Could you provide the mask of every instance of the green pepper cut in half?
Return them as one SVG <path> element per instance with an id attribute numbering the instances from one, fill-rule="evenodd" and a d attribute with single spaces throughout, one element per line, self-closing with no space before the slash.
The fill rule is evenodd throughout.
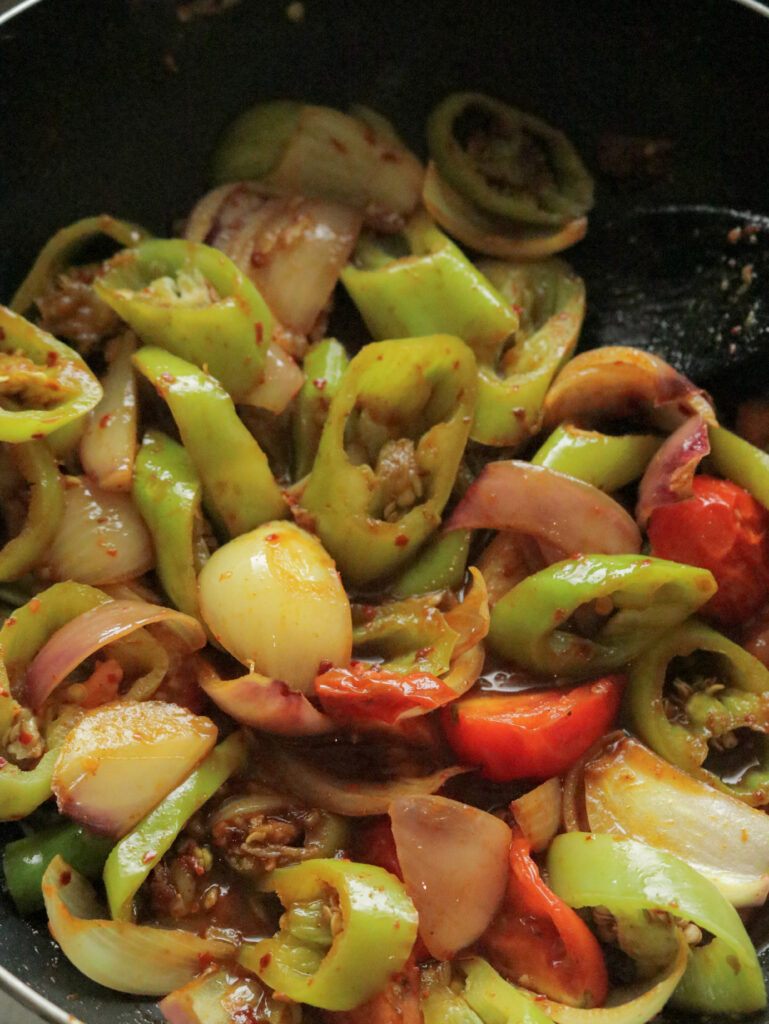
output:
<path id="1" fill-rule="evenodd" d="M 219 744 L 206 758 L 200 766 L 114 846 L 104 865 L 104 882 L 112 919 L 130 921 L 133 916 L 133 899 L 140 886 L 169 849 L 188 820 L 211 798 L 230 776 L 242 770 L 246 762 L 246 742 L 242 732 L 236 732 Z"/>
<path id="2" fill-rule="evenodd" d="M 295 399 L 292 424 L 294 447 L 294 479 L 301 479 L 311 471 L 330 404 L 337 391 L 349 363 L 349 359 L 343 346 L 335 339 L 327 338 L 312 347 L 307 353 L 303 362 L 303 369 L 306 379 Z"/>
<path id="3" fill-rule="evenodd" d="M 471 437 L 484 444 L 496 446 L 518 445 L 539 430 L 542 424 L 545 394 L 559 369 L 570 357 L 577 343 L 585 313 L 585 290 L 583 282 L 563 260 L 552 258 L 544 261 L 515 263 L 497 260 L 480 260 L 478 267 L 506 301 L 519 311 L 519 326 L 498 360 L 480 364 L 478 401 Z"/>
<path id="4" fill-rule="evenodd" d="M 220 530 L 236 537 L 270 520 L 283 518 L 287 513 L 287 505 L 271 471 L 265 454 L 238 416 L 231 397 L 220 383 L 194 365 L 160 348 L 145 346 L 133 356 L 135 366 L 155 387 L 168 404 L 178 427 L 184 447 L 202 481 L 204 502 L 211 517 Z"/>
<path id="5" fill-rule="evenodd" d="M 9 309 L 0 306 L 0 441 L 20 442 L 43 437 L 81 417 L 95 407 L 102 395 L 101 386 L 80 356 L 66 345 Z"/>
<path id="6" fill-rule="evenodd" d="M 584 430 L 569 424 L 557 428 L 532 458 L 532 464 L 544 466 L 580 479 L 608 493 L 621 489 L 641 477 L 651 459 L 661 444 L 661 438 L 648 434 L 609 435 L 590 430 Z"/>
<path id="7" fill-rule="evenodd" d="M 418 213 L 408 222 L 401 236 L 409 254 L 399 258 L 389 255 L 385 245 L 365 236 L 359 242 L 354 255 L 355 261 L 342 270 L 341 279 L 375 340 L 442 333 L 458 336 L 473 349 L 480 364 L 495 364 L 505 341 L 518 327 L 518 317 L 513 309 L 456 245 L 423 213 Z"/>
<path id="8" fill-rule="evenodd" d="M 382 991 L 392 975 L 403 969 L 417 935 L 417 913 L 401 882 L 382 868 L 366 864 L 320 858 L 271 872 L 262 883 L 262 889 L 275 891 L 286 909 L 277 936 L 241 947 L 238 961 L 273 989 L 298 1002 L 330 1010 L 350 1010 Z"/>
<path id="9" fill-rule="evenodd" d="M 433 111 L 428 119 L 427 131 L 430 153 L 442 177 L 462 196 L 468 199 L 486 214 L 528 224 L 557 225 L 583 215 L 593 204 L 593 181 L 574 147 L 564 134 L 537 117 L 523 112 L 499 100 L 480 93 L 467 92 L 448 95 Z"/>
<path id="10" fill-rule="evenodd" d="M 29 488 L 29 498 L 26 519 L 19 533 L 8 541 L 0 551 L 0 580 L 6 581 L 18 579 L 36 566 L 45 554 L 57 531 L 64 509 L 64 497 L 61 477 L 55 458 L 45 441 L 34 440 L 13 445 L 7 445 L 3 454 L 15 468 Z M 6 499 L 6 483 L 15 484 L 15 480 L 10 480 L 0 471 L 0 495 Z"/>
<path id="11" fill-rule="evenodd" d="M 156 555 L 156 569 L 160 582 L 175 607 L 190 615 L 199 616 L 197 573 L 207 555 L 199 534 L 202 486 L 193 462 L 183 447 L 161 432 L 153 430 L 145 434 L 135 462 L 133 478 L 133 498 L 151 533 Z"/>
<path id="12" fill-rule="evenodd" d="M 301 499 L 302 508 L 313 518 L 316 531 L 348 583 L 365 584 L 396 572 L 438 528 L 443 508 L 448 500 L 467 439 L 475 404 L 477 370 L 473 353 L 460 339 L 442 335 L 377 342 L 365 346 L 351 362 L 331 404 L 313 468 Z"/>
<path id="13" fill-rule="evenodd" d="M 104 214 L 81 219 L 61 229 L 52 236 L 40 252 L 34 264 L 11 300 L 10 309 L 25 316 L 31 308 L 35 299 L 41 296 L 56 279 L 59 274 L 65 271 L 77 261 L 81 252 L 100 236 L 105 236 L 123 247 L 135 246 L 150 237 L 146 231 L 137 225 Z"/>
<path id="14" fill-rule="evenodd" d="M 710 598 L 717 588 L 710 571 L 651 557 L 620 555 L 589 555 L 561 561 L 525 578 L 505 594 L 492 608 L 489 641 L 500 654 L 535 672 L 582 677 L 619 669 L 653 643 L 660 633 L 679 624 Z M 559 627 L 583 606 L 591 605 L 598 622 L 592 622 L 591 639 Z"/>
<path id="15" fill-rule="evenodd" d="M 160 347 L 212 374 L 236 401 L 247 402 L 250 394 L 263 380 L 267 348 L 272 338 L 273 316 L 254 285 L 224 253 L 203 244 L 177 239 L 155 239 L 120 253 L 105 265 L 105 272 L 94 280 L 94 289 L 133 329 L 143 342 Z"/>
<path id="16" fill-rule="evenodd" d="M 713 938 L 691 948 L 687 968 L 671 999 L 672 1003 L 681 1009 L 706 1013 L 748 1013 L 766 1006 L 766 995 L 761 968 L 752 943 L 736 910 L 712 883 L 678 858 L 630 839 L 594 833 L 572 832 L 555 837 L 547 856 L 549 883 L 554 892 L 573 908 L 602 906 L 618 919 L 637 918 L 634 958 L 643 960 L 645 940 L 652 954 L 654 921 L 642 922 L 641 911 L 664 912 L 685 923 L 690 921 Z"/>
<path id="17" fill-rule="evenodd" d="M 664 635 L 641 654 L 630 668 L 628 694 L 629 704 L 636 732 L 654 751 L 685 772 L 757 806 L 765 805 L 769 798 L 769 671 L 755 656 L 704 623 L 692 621 Z M 727 764 L 735 761 L 743 730 L 750 738 L 750 757 L 745 768 L 734 776 L 726 769 L 724 779 L 711 766 L 710 756 Z"/>

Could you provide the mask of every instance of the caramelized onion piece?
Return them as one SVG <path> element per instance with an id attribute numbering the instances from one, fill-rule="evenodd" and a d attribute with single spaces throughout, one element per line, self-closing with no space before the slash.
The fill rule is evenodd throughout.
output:
<path id="1" fill-rule="evenodd" d="M 711 426 L 717 423 L 713 409 L 703 392 L 666 362 L 648 352 L 626 346 L 609 346 L 581 353 L 565 366 L 548 392 L 545 402 L 545 427 L 553 428 L 565 420 L 575 422 L 582 426 L 589 426 L 607 418 L 635 418 L 641 415 L 662 430 L 673 430 L 689 417 L 699 415 Z"/>
<path id="2" fill-rule="evenodd" d="M 560 780 L 554 776 L 511 802 L 510 807 L 517 825 L 529 843 L 533 852 L 541 852 L 547 848 L 559 829 L 562 815 L 562 797 Z"/>
<path id="3" fill-rule="evenodd" d="M 641 546 L 641 535 L 635 522 L 617 502 L 600 490 L 577 479 L 550 469 L 515 460 L 488 463 L 470 487 L 452 515 L 447 528 L 480 528 L 519 531 L 545 541 L 567 556 L 583 553 L 638 553 Z"/>
<path id="4" fill-rule="evenodd" d="M 433 795 L 411 795 L 394 799 L 389 810 L 398 858 L 406 888 L 418 911 L 420 934 L 430 954 L 440 960 L 446 960 L 478 938 L 485 930 L 502 900 L 508 875 L 508 861 L 511 839 L 510 829 L 502 820 L 486 812 L 460 802 Z"/>
<path id="5" fill-rule="evenodd" d="M 710 451 L 710 446 L 707 426 L 702 416 L 698 414 L 688 419 L 672 433 L 654 455 L 640 482 L 638 503 L 636 509 L 636 519 L 641 528 L 645 528 L 653 511 L 658 508 L 693 496 L 692 481 L 699 463 Z"/>

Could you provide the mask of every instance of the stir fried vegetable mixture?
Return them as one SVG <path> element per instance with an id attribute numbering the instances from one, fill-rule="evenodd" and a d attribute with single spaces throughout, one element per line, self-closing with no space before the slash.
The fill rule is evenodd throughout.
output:
<path id="1" fill-rule="evenodd" d="M 505 1024 L 643 1024 L 667 1004 L 696 1013 L 749 1013 L 767 1005 L 762 973 L 747 929 L 769 891 L 769 454 L 720 424 L 708 396 L 661 359 L 623 346 L 574 355 L 586 306 L 584 284 L 558 253 L 584 236 L 594 183 L 568 138 L 545 122 L 480 93 L 450 95 L 429 117 L 427 169 L 381 115 L 279 101 L 253 106 L 225 131 L 213 160 L 213 188 L 188 215 L 182 238 L 161 239 L 107 216 L 87 218 L 58 232 L 0 316 L 0 484 L 4 538 L 0 553 L 0 817 L 20 821 L 24 835 L 4 849 L 5 883 L 21 914 L 44 914 L 65 955 L 87 976 L 120 992 L 157 996 L 170 1024 Z"/>

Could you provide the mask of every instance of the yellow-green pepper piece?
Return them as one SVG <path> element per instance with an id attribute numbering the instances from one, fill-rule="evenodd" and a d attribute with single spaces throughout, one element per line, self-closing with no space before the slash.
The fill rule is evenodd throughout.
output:
<path id="1" fill-rule="evenodd" d="M 651 459 L 661 444 L 662 439 L 650 434 L 607 435 L 596 431 L 581 429 L 569 424 L 557 428 L 531 459 L 532 464 L 544 466 L 580 479 L 608 493 L 618 490 L 641 477 Z"/>
<path id="2" fill-rule="evenodd" d="M 491 613 L 489 643 L 498 653 L 535 672 L 580 677 L 617 670 L 648 648 L 662 632 L 679 624 L 710 598 L 717 588 L 710 571 L 656 558 L 622 554 L 618 555 L 588 555 L 555 563 L 518 583 L 495 604 Z M 581 606 L 592 604 L 603 621 L 591 639 L 560 628 Z"/>
<path id="3" fill-rule="evenodd" d="M 83 248 L 101 235 L 105 235 L 123 247 L 135 246 L 150 237 L 149 233 L 137 225 L 104 214 L 79 220 L 61 229 L 52 236 L 40 252 L 32 268 L 14 295 L 9 308 L 24 316 L 31 308 L 35 299 L 43 294 L 56 277 L 75 262 Z"/>
<path id="4" fill-rule="evenodd" d="M 769 454 L 723 427 L 710 425 L 708 429 L 710 444 L 710 460 L 716 472 L 747 490 L 765 507 L 769 509 Z"/>
<path id="5" fill-rule="evenodd" d="M 331 404 L 313 468 L 301 499 L 302 508 L 313 517 L 316 531 L 348 582 L 355 584 L 367 583 L 391 574 L 405 564 L 439 525 L 441 514 L 451 491 L 467 438 L 475 404 L 477 372 L 473 353 L 459 338 L 439 335 L 371 343 L 363 348 L 351 362 Z"/>
<path id="6" fill-rule="evenodd" d="M 219 744 L 194 771 L 153 810 L 113 847 L 104 866 L 104 882 L 112 919 L 130 921 L 133 917 L 134 896 L 152 869 L 158 864 L 188 820 L 218 791 L 228 778 L 245 768 L 247 751 L 245 738 L 242 732 L 236 732 Z"/>
<path id="7" fill-rule="evenodd" d="M 456 590 L 460 587 L 465 575 L 472 531 L 468 529 L 458 529 L 450 532 L 441 531 L 428 541 L 423 549 L 419 551 L 413 563 L 407 566 L 399 575 L 390 587 L 393 596 L 401 598 L 411 597 L 448 589 Z"/>
<path id="8" fill-rule="evenodd" d="M 135 366 L 155 387 L 168 404 L 178 427 L 184 447 L 193 463 L 203 485 L 203 499 L 209 514 L 221 531 L 235 538 L 269 520 L 284 518 L 288 510 L 284 497 L 272 474 L 265 454 L 238 416 L 231 398 L 219 382 L 192 364 L 159 348 L 148 346 L 139 350 L 133 358 Z"/>
<path id="9" fill-rule="evenodd" d="M 674 992 L 671 1002 L 679 1008 L 704 1013 L 747 1013 L 764 1008 L 767 1001 L 762 971 L 753 945 L 737 912 L 712 883 L 678 858 L 633 840 L 593 833 L 573 832 L 557 836 L 550 847 L 547 859 L 549 885 L 556 894 L 573 908 L 603 906 L 619 918 L 645 910 L 665 912 L 684 922 L 691 921 L 713 936 L 712 941 L 692 949 L 684 976 Z M 638 947 L 639 937 L 636 933 L 634 944 Z"/>
<path id="10" fill-rule="evenodd" d="M 383 668 L 395 671 L 426 671 L 439 676 L 448 671 L 452 654 L 458 638 L 457 632 L 451 628 L 433 600 L 411 596 L 401 601 L 385 603 L 378 606 L 353 605 L 353 645 L 356 656 L 363 660 L 383 658 Z"/>
<path id="11" fill-rule="evenodd" d="M 655 752 L 680 769 L 753 805 L 760 806 L 769 802 L 769 692 L 769 670 L 746 650 L 703 623 L 691 621 L 668 633 L 650 646 L 632 664 L 629 674 L 628 701 L 636 732 Z M 704 765 L 711 752 L 710 742 L 732 737 L 735 730 L 751 729 L 751 752 L 755 759 L 736 779 L 727 782 Z M 690 674 L 681 661 L 699 652 L 716 656 L 703 663 L 692 662 Z M 672 664 L 678 665 L 681 675 L 677 680 L 667 679 Z"/>
<path id="12" fill-rule="evenodd" d="M 56 462 L 46 442 L 38 440 L 6 446 L 4 453 L 17 468 L 22 478 L 29 485 L 29 499 L 26 520 L 20 532 L 6 543 L 0 551 L 0 580 L 6 581 L 18 579 L 36 566 L 46 552 L 56 533 L 64 510 L 64 497 L 61 476 Z"/>
<path id="13" fill-rule="evenodd" d="M 19 442 L 41 438 L 83 416 L 96 406 L 102 395 L 102 389 L 97 379 L 75 351 L 9 309 L 0 306 L 0 441 Z"/>
<path id="14" fill-rule="evenodd" d="M 295 399 L 292 418 L 294 449 L 294 479 L 301 479 L 311 471 L 330 404 L 337 391 L 349 363 L 349 359 L 343 346 L 336 339 L 326 338 L 309 349 L 303 363 L 303 369 L 306 379 Z"/>
<path id="15" fill-rule="evenodd" d="M 495 364 L 504 343 L 518 327 L 518 318 L 512 307 L 454 243 L 423 213 L 417 213 L 405 226 L 401 236 L 409 254 L 398 258 L 369 236 L 363 236 L 354 252 L 354 261 L 341 272 L 341 279 L 375 340 L 442 333 L 458 336 L 473 349 L 480 364 Z"/>
<path id="16" fill-rule="evenodd" d="M 330 859 L 314 859 L 289 868 L 278 869 L 266 877 L 261 888 L 275 891 L 286 909 L 277 936 L 241 947 L 239 962 L 260 977 L 267 985 L 296 1001 L 329 1010 L 350 1010 L 376 995 L 405 964 L 417 935 L 417 912 L 399 879 L 377 866 Z"/>
<path id="17" fill-rule="evenodd" d="M 196 536 L 201 520 L 201 503 L 202 485 L 191 458 L 182 446 L 161 432 L 153 430 L 146 433 L 136 457 L 133 478 L 133 498 L 151 533 L 156 556 L 156 571 L 161 584 L 175 607 L 188 614 L 199 617 L 197 574 L 207 554 L 200 549 L 206 545 Z"/>
<path id="18" fill-rule="evenodd" d="M 143 342 L 160 347 L 204 369 L 216 378 L 236 402 L 247 402 L 249 395 L 263 379 L 266 353 L 272 337 L 273 323 L 272 314 L 256 288 L 224 253 L 203 244 L 177 239 L 154 239 L 120 253 L 105 265 L 105 271 L 93 281 L 96 293 L 130 325 Z"/>
<path id="19" fill-rule="evenodd" d="M 552 258 L 538 262 L 514 263 L 498 260 L 481 260 L 478 265 L 485 276 L 519 313 L 520 323 L 511 343 L 498 362 L 480 364 L 478 404 L 471 434 L 472 439 L 488 445 L 503 446 L 517 445 L 539 431 L 542 424 L 545 394 L 559 369 L 570 357 L 577 343 L 585 312 L 585 285 L 564 261 Z"/>

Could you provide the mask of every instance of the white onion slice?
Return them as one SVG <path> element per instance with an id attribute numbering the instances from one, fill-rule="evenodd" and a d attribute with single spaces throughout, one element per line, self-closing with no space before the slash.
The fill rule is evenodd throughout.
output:
<path id="1" fill-rule="evenodd" d="M 108 491 L 131 491 L 134 463 L 137 447 L 137 392 L 135 374 L 131 360 L 137 344 L 135 335 L 127 332 L 112 343 L 114 347 L 108 370 L 102 382 L 103 396 L 96 408 L 89 414 L 87 426 L 80 443 L 80 460 L 86 472 L 98 486 Z"/>
<path id="2" fill-rule="evenodd" d="M 591 831 L 627 836 L 679 857 L 713 882 L 728 900 L 738 907 L 762 905 L 769 893 L 769 816 L 737 799 L 679 771 L 632 737 L 622 735 L 613 742 L 607 742 L 586 761 L 583 768 L 585 806 Z"/>
<path id="3" fill-rule="evenodd" d="M 418 911 L 420 934 L 430 954 L 440 960 L 446 960 L 478 938 L 486 929 L 503 898 L 509 870 L 510 829 L 500 818 L 466 804 L 434 795 L 413 795 L 395 798 L 389 809 L 395 843 L 405 886 Z"/>
<path id="4" fill-rule="evenodd" d="M 144 626 L 164 621 L 177 630 L 189 650 L 198 650 L 206 644 L 206 638 L 202 626 L 192 617 L 169 608 L 140 601 L 110 601 L 78 616 L 55 632 L 39 651 L 29 666 L 27 674 L 27 697 L 34 711 L 38 711 L 57 686 L 85 659 L 106 645 Z"/>
<path id="5" fill-rule="evenodd" d="M 45 568 L 52 579 L 58 581 L 72 579 L 95 587 L 137 577 L 154 566 L 154 554 L 150 535 L 144 522 L 129 495 L 104 490 L 82 477 L 68 477 L 65 482 L 64 511 L 60 526 L 46 557 Z"/>
<path id="6" fill-rule="evenodd" d="M 117 991 L 140 995 L 163 995 L 188 983 L 201 971 L 201 964 L 211 959 L 219 961 L 231 959 L 236 951 L 234 945 L 221 939 L 206 939 L 186 931 L 162 929 L 103 919 L 92 887 L 82 876 L 68 866 L 60 856 L 55 856 L 44 874 L 42 887 L 51 932 L 67 957 L 83 974 L 100 984 Z"/>
<path id="7" fill-rule="evenodd" d="M 548 542 L 567 556 L 585 553 L 638 553 L 641 547 L 641 535 L 632 517 L 611 497 L 589 484 L 551 469 L 516 460 L 501 460 L 487 464 L 463 497 L 450 519 L 447 529 L 482 528 L 522 532 Z"/>
<path id="8" fill-rule="evenodd" d="M 295 361 L 274 340 L 267 348 L 265 362 L 264 378 L 250 393 L 241 400 L 241 404 L 263 408 L 278 415 L 283 412 L 301 388 L 304 381 L 304 374 Z"/>
<path id="9" fill-rule="evenodd" d="M 652 423 L 666 430 L 674 430 L 688 417 L 699 414 L 710 426 L 717 423 L 714 411 L 701 390 L 666 362 L 648 352 L 625 346 L 608 346 L 581 353 L 565 366 L 548 392 L 545 402 L 545 426 L 553 428 L 566 420 L 586 425 L 605 417 L 624 418 L 645 413 Z"/>
<path id="10" fill-rule="evenodd" d="M 701 414 L 688 419 L 668 437 L 652 458 L 640 482 L 638 503 L 636 509 L 636 520 L 642 528 L 646 527 L 653 510 L 676 502 L 693 496 L 693 478 L 700 461 L 711 452 L 707 426 Z"/>

